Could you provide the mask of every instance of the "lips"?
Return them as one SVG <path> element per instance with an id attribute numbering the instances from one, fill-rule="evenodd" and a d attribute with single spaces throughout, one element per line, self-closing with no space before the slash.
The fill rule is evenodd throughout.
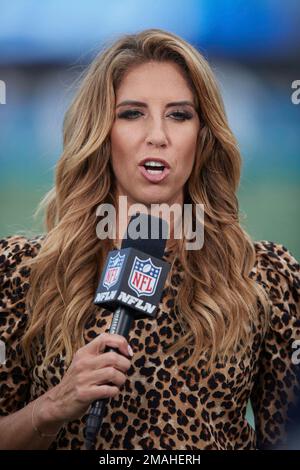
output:
<path id="1" fill-rule="evenodd" d="M 170 169 L 165 167 L 163 171 L 158 172 L 154 173 L 149 173 L 144 166 L 139 166 L 139 169 L 141 173 L 149 182 L 154 183 L 158 183 L 162 181 L 167 177 L 170 172 Z"/>
<path id="2" fill-rule="evenodd" d="M 152 161 L 160 163 L 162 163 L 163 166 L 169 169 L 170 167 L 168 163 L 168 162 L 161 158 L 153 157 L 149 157 L 144 159 L 139 163 L 139 166 L 143 166 L 148 162 Z"/>
<path id="3" fill-rule="evenodd" d="M 170 167 L 168 163 L 164 159 L 158 158 L 150 157 L 142 160 L 139 164 L 139 169 L 141 173 L 149 182 L 154 183 L 158 183 L 162 181 L 167 177 L 170 172 Z M 151 166 L 150 162 L 155 162 L 156 164 Z"/>

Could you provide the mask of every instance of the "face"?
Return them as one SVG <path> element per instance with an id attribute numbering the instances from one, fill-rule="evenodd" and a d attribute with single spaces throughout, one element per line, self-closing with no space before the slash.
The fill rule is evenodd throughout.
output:
<path id="1" fill-rule="evenodd" d="M 116 181 L 117 196 L 127 196 L 128 205 L 135 203 L 141 203 L 147 205 L 165 203 L 170 205 L 174 203 L 183 203 L 183 196 L 184 186 L 191 173 L 195 157 L 197 137 L 200 125 L 198 115 L 196 111 L 193 95 L 180 69 L 176 64 L 166 62 L 160 63 L 150 62 L 132 68 L 127 72 L 116 92 L 116 103 L 115 118 L 111 132 L 111 162 Z M 177 102 L 188 102 L 182 105 Z"/>

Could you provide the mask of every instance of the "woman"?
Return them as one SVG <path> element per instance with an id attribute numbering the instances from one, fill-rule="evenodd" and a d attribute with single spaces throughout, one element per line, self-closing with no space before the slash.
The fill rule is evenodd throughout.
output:
<path id="1" fill-rule="evenodd" d="M 284 246 L 268 241 L 253 242 L 240 225 L 236 193 L 240 176 L 241 158 L 233 135 L 228 126 L 222 101 L 210 67 L 198 51 L 176 35 L 156 29 L 122 37 L 96 57 L 89 68 L 65 117 L 63 153 L 57 165 L 55 186 L 45 199 L 47 231 L 45 235 L 29 238 L 17 235 L 1 240 L 1 340 L 5 343 L 7 360 L 1 367 L 1 448 L 28 449 L 84 449 L 84 431 L 90 404 L 96 399 L 110 398 L 95 449 L 253 449 L 285 445 L 287 416 L 299 390 L 296 376 L 297 368 L 292 359 L 293 344 L 300 334 L 299 293 L 300 270 L 298 263 Z M 142 203 L 149 207 L 151 203 L 203 204 L 205 213 L 205 239 L 202 249 L 185 250 L 185 240 L 169 240 L 164 256 L 172 266 L 156 319 L 135 320 L 128 340 L 108 333 L 113 314 L 92 304 L 107 252 L 120 244 L 121 234 L 102 241 L 96 234 L 96 208 L 103 203 L 111 203 L 118 210 L 118 196 L 126 196 L 129 204 Z M 256 432 L 245 419 L 247 404 L 250 398 L 254 409 Z M 149 161 L 157 162 L 168 171 L 150 168 Z M 104 352 L 106 345 L 115 348 L 117 352 Z"/>

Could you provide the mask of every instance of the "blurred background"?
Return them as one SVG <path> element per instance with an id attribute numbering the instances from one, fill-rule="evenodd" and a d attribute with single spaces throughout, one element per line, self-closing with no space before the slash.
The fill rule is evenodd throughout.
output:
<path id="1" fill-rule="evenodd" d="M 43 231 L 41 219 L 35 221 L 32 217 L 39 201 L 54 183 L 54 168 L 62 150 L 62 123 L 64 114 L 76 90 L 75 81 L 101 48 L 109 44 L 122 34 L 134 32 L 147 28 L 162 28 L 181 36 L 200 50 L 211 64 L 221 88 L 230 125 L 238 140 L 243 158 L 243 171 L 238 195 L 244 227 L 255 240 L 270 240 L 284 244 L 300 261 L 299 227 L 300 175 L 299 143 L 300 104 L 292 103 L 293 82 L 300 79 L 300 2 L 296 0 L 254 0 L 246 2 L 242 0 L 109 0 L 58 0 L 20 0 L 14 1 L 0 0 L 0 142 L 1 177 L 0 194 L 0 237 L 18 233 L 39 233 Z M 248 419 L 253 424 L 253 418 L 249 408 Z"/>

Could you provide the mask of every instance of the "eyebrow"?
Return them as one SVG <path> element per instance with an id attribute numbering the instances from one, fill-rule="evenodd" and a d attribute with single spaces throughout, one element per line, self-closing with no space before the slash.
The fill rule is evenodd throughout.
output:
<path id="1" fill-rule="evenodd" d="M 125 100 L 117 105 L 116 108 L 126 105 L 133 105 L 141 107 L 147 107 L 147 105 L 146 103 L 133 100 Z M 190 101 L 185 100 L 183 101 L 171 102 L 166 105 L 167 108 L 172 106 L 185 105 L 189 105 L 195 108 L 195 105 Z"/>

